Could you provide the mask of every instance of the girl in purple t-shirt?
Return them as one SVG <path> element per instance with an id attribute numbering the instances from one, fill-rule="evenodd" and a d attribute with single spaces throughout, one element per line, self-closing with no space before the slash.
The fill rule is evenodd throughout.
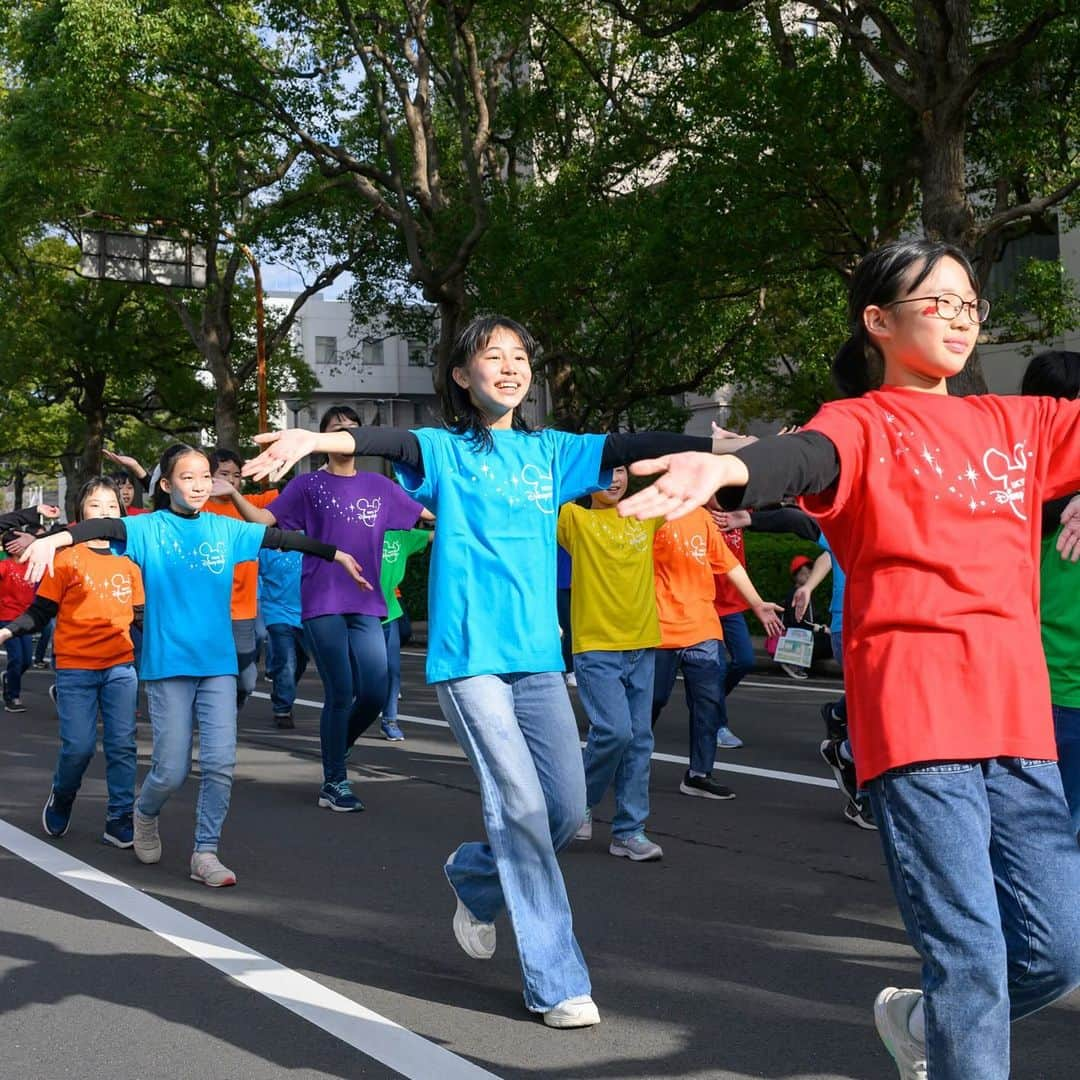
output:
<path id="1" fill-rule="evenodd" d="M 341 812 L 364 810 L 364 806 L 351 789 L 346 770 L 347 751 L 377 717 L 385 701 L 388 679 L 385 640 L 381 622 L 388 612 L 381 590 L 365 593 L 335 564 L 319 565 L 319 560 L 304 558 L 301 583 L 301 619 L 325 690 L 320 730 L 324 778 L 317 805 Z M 332 454 L 325 468 L 295 477 L 265 509 L 256 508 L 238 496 L 234 499 L 240 512 L 250 520 L 303 532 L 350 553 L 372 581 L 380 574 L 384 533 L 413 527 L 424 509 L 398 485 L 380 474 L 357 471 L 354 455 Z M 320 432 L 331 432 L 361 426 L 356 412 L 345 406 L 333 406 L 321 417 Z"/>

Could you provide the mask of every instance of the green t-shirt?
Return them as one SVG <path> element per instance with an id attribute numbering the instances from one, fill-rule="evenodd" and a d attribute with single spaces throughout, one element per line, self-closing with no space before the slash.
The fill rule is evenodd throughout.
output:
<path id="1" fill-rule="evenodd" d="M 430 541 L 432 535 L 431 531 L 420 529 L 392 530 L 385 533 L 382 556 L 380 579 L 380 585 L 387 607 L 387 616 L 382 622 L 387 623 L 401 617 L 404 612 L 396 595 L 396 590 L 404 578 L 409 557 L 424 550 Z"/>
<path id="2" fill-rule="evenodd" d="M 1055 546 L 1061 528 L 1043 542 L 1041 560 L 1041 615 L 1043 644 L 1050 677 L 1052 702 L 1056 705 L 1076 708 L 1080 707 L 1080 634 L 1077 623 L 1077 615 L 1080 610 L 1080 564 L 1062 559 Z"/>

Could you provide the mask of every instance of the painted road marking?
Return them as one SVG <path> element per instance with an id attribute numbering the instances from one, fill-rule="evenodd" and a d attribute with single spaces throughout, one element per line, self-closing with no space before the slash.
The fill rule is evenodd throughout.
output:
<path id="1" fill-rule="evenodd" d="M 245 986 L 278 1004 L 410 1080 L 499 1080 L 495 1075 L 315 981 L 279 963 L 150 896 L 0 819 L 0 846 Z"/>

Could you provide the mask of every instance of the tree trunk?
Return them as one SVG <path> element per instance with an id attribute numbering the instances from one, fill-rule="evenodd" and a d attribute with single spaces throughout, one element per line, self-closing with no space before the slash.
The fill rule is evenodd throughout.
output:
<path id="1" fill-rule="evenodd" d="M 436 393 L 442 394 L 443 380 L 454 345 L 464 325 L 465 317 L 465 295 L 463 282 L 441 288 L 437 298 L 433 298 L 438 305 L 439 315 L 439 338 L 436 351 L 436 366 L 433 375 L 433 383 Z"/>
<path id="2" fill-rule="evenodd" d="M 218 337 L 212 330 L 203 340 L 201 350 L 208 368 L 213 378 L 215 389 L 214 416 L 216 446 L 240 451 L 239 395 L 240 386 L 227 355 L 220 346 Z"/>
<path id="3" fill-rule="evenodd" d="M 25 496 L 25 484 L 26 476 L 25 472 L 21 466 L 17 466 L 14 471 L 13 478 L 13 492 L 14 504 L 13 509 L 18 510 L 23 508 Z"/>

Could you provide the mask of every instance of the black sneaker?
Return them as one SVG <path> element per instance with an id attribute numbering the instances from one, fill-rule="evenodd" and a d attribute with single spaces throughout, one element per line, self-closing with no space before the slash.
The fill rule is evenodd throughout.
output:
<path id="1" fill-rule="evenodd" d="M 875 821 L 870 800 L 865 795 L 854 799 L 849 799 L 844 810 L 844 817 L 853 824 L 862 829 L 876 831 L 878 828 Z"/>
<path id="2" fill-rule="evenodd" d="M 49 797 L 42 811 L 42 824 L 45 832 L 49 837 L 60 838 L 64 836 L 68 830 L 75 796 L 63 796 L 54 791 L 50 791 Z"/>
<path id="3" fill-rule="evenodd" d="M 835 713 L 833 703 L 827 703 L 821 707 L 820 714 L 826 728 L 827 738 L 831 740 L 842 741 L 848 737 L 846 722 Z"/>
<path id="4" fill-rule="evenodd" d="M 296 728 L 291 711 L 286 713 L 274 713 L 274 720 L 276 727 L 283 730 Z"/>
<path id="5" fill-rule="evenodd" d="M 851 801 L 855 801 L 858 796 L 858 788 L 854 763 L 847 761 L 843 756 L 840 749 L 843 741 L 826 739 L 820 745 L 820 752 L 823 759 L 833 772 L 838 789 Z"/>
<path id="6" fill-rule="evenodd" d="M 735 793 L 728 788 L 715 782 L 711 777 L 693 777 L 687 770 L 679 788 L 680 792 L 686 795 L 716 800 L 729 800 L 735 798 Z"/>
<path id="7" fill-rule="evenodd" d="M 4 698 L 4 711 L 11 713 L 24 713 L 27 711 L 20 698 Z"/>

